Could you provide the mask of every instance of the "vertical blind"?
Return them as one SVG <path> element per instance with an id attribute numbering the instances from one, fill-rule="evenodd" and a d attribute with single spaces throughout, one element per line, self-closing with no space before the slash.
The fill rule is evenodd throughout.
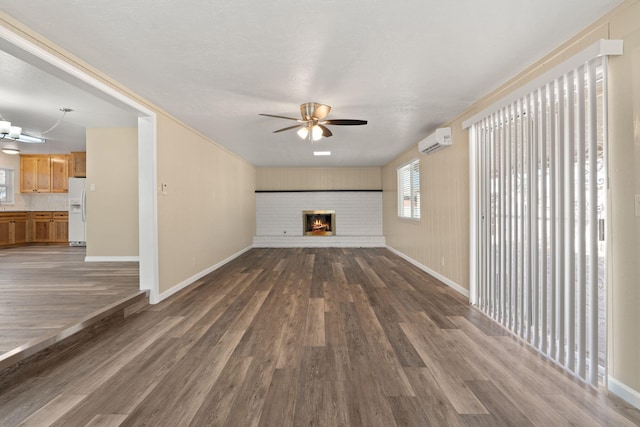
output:
<path id="1" fill-rule="evenodd" d="M 598 365 L 605 365 L 604 288 L 606 246 L 604 242 L 606 155 L 605 143 L 606 131 L 606 57 L 599 57 L 580 66 L 487 115 L 471 126 L 473 158 L 476 177 L 474 193 L 475 227 L 475 300 L 479 308 L 560 365 L 595 385 L 598 381 Z"/>

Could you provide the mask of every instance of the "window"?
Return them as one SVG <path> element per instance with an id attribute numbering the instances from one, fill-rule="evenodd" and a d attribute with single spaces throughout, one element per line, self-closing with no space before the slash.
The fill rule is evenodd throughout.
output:
<path id="1" fill-rule="evenodd" d="M 14 189 L 13 184 L 13 177 L 14 171 L 9 169 L 4 169 L 0 168 L 0 203 L 5 203 L 12 204 L 13 202 Z"/>
<path id="2" fill-rule="evenodd" d="M 420 219 L 420 175 L 419 160 L 415 160 L 410 163 L 403 166 L 397 169 L 398 193 L 398 216 L 402 218 Z"/>

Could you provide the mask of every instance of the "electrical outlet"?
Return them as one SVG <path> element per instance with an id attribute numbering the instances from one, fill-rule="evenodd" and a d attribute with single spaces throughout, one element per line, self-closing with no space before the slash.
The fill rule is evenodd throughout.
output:
<path id="1" fill-rule="evenodd" d="M 168 187 L 167 183 L 162 183 L 161 186 L 162 190 L 162 194 L 165 195 L 169 194 L 168 193 L 167 188 L 168 190 Z"/>

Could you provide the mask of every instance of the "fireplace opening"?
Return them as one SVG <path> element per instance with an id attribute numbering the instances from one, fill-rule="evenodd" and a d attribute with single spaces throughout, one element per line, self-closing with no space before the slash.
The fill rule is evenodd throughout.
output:
<path id="1" fill-rule="evenodd" d="M 303 234 L 307 236 L 328 236 L 335 235 L 335 211 L 331 210 L 317 210 L 313 211 L 303 211 Z"/>

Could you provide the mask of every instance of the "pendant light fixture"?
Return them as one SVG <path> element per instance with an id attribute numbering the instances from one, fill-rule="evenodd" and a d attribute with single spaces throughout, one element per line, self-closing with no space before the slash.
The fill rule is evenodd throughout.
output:
<path id="1" fill-rule="evenodd" d="M 11 122 L 6 120 L 0 115 L 0 140 L 4 139 L 28 143 L 45 143 L 46 139 L 42 137 L 33 136 L 22 133 L 22 128 L 17 126 L 13 126 Z M 72 109 L 63 107 L 58 110 L 62 112 L 61 116 L 52 127 L 40 133 L 40 135 L 44 135 L 50 132 L 56 128 L 61 124 L 67 113 L 73 111 Z M 7 148 L 7 150 L 11 150 L 18 151 L 15 148 Z M 15 153 L 6 153 L 9 154 L 17 154 Z M 2 151 L 5 152 L 3 147 Z"/>

